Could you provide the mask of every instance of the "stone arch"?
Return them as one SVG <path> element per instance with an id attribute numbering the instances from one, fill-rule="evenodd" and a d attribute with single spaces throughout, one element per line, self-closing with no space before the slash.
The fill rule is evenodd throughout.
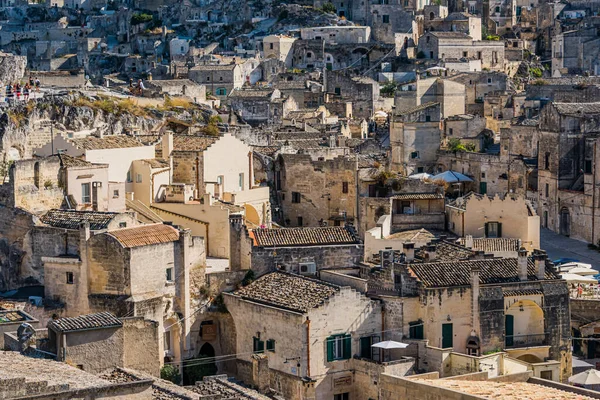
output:
<path id="1" fill-rule="evenodd" d="M 524 300 L 516 301 L 508 307 L 505 313 L 505 333 L 506 347 L 520 346 L 525 345 L 540 345 L 544 343 L 545 339 L 545 329 L 544 312 L 540 306 L 532 300 Z"/>
<path id="2" fill-rule="evenodd" d="M 434 20 L 435 18 L 435 14 L 434 12 L 430 12 L 429 17 L 430 20 Z"/>
<path id="3" fill-rule="evenodd" d="M 533 364 L 534 363 L 540 363 L 544 361 L 537 356 L 532 354 L 525 354 L 518 357 L 517 358 L 517 359 L 525 362 Z"/>
<path id="4" fill-rule="evenodd" d="M 256 226 L 260 226 L 261 224 L 261 220 L 260 215 L 254 206 L 253 206 L 249 204 L 244 204 L 245 212 L 245 220 L 255 225 Z"/>

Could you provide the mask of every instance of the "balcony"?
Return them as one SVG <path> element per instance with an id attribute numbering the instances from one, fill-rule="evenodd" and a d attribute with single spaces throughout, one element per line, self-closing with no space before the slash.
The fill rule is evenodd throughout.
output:
<path id="1" fill-rule="evenodd" d="M 541 346 L 547 345 L 548 340 L 548 336 L 545 332 L 540 334 L 522 335 L 517 335 L 505 336 L 505 348 L 521 348 Z"/>

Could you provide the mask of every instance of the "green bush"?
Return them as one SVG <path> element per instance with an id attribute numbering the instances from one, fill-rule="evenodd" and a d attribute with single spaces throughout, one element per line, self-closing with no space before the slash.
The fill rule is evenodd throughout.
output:
<path id="1" fill-rule="evenodd" d="M 141 13 L 136 13 L 138 14 L 134 14 L 131 18 L 131 24 L 133 25 L 137 25 L 149 22 L 153 20 L 153 16 L 151 14 Z"/>
<path id="2" fill-rule="evenodd" d="M 186 364 L 187 363 L 192 365 L 186 367 L 184 363 L 183 372 L 183 385 L 195 385 L 195 383 L 201 381 L 206 376 L 214 376 L 217 372 L 217 368 L 214 362 L 214 358 L 210 357 L 210 358 L 204 355 L 200 355 L 199 357 L 193 360 L 198 362 L 188 362 L 191 360 L 186 360 Z"/>
<path id="3" fill-rule="evenodd" d="M 530 68 L 530 72 L 531 76 L 538 78 L 541 78 L 543 74 L 542 70 L 540 68 L 534 67 L 532 68 Z"/>
<path id="4" fill-rule="evenodd" d="M 388 82 L 381 88 L 380 93 L 383 97 L 394 97 L 396 91 L 398 86 L 397 83 L 393 82 Z"/>
<path id="5" fill-rule="evenodd" d="M 166 365 L 162 367 L 160 371 L 160 375 L 161 379 L 167 380 L 175 384 L 180 384 L 181 380 L 181 376 L 179 372 L 179 368 L 173 365 Z"/>
<path id="6" fill-rule="evenodd" d="M 416 59 L 421 59 L 425 58 L 425 53 L 423 51 L 419 51 L 416 56 L 418 58 Z"/>
<path id="7" fill-rule="evenodd" d="M 246 286 L 253 282 L 255 279 L 255 274 L 253 270 L 248 270 L 248 271 L 245 275 L 241 283 L 242 286 Z"/>
<path id="8" fill-rule="evenodd" d="M 331 13 L 335 14 L 337 10 L 334 4 L 330 2 L 327 2 L 323 4 L 322 8 L 321 8 L 323 12 L 327 13 Z"/>
<path id="9" fill-rule="evenodd" d="M 453 152 L 465 152 L 468 150 L 467 149 L 464 144 L 461 143 L 460 139 L 456 138 L 451 138 L 448 142 L 448 149 Z"/>

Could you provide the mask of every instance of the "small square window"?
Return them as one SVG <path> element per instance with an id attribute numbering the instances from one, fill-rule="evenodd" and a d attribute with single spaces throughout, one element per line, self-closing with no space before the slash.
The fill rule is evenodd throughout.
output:
<path id="1" fill-rule="evenodd" d="M 125 228 L 127 227 L 127 223 L 125 222 L 120 222 L 119 224 L 119 228 Z"/>
<path id="2" fill-rule="evenodd" d="M 266 350 L 268 351 L 275 352 L 275 341 L 274 339 L 270 339 L 266 341 Z"/>
<path id="3" fill-rule="evenodd" d="M 418 159 L 419 157 L 419 152 L 417 151 L 413 152 L 411 154 L 411 159 Z"/>
<path id="4" fill-rule="evenodd" d="M 119 190 L 114 190 L 113 193 L 113 198 L 118 198 L 119 196 Z"/>
<path id="5" fill-rule="evenodd" d="M 136 183 L 142 183 L 142 176 L 141 174 L 137 174 L 136 177 Z"/>
<path id="6" fill-rule="evenodd" d="M 301 194 L 298 192 L 292 192 L 292 203 L 300 203 L 301 201 Z"/>
<path id="7" fill-rule="evenodd" d="M 481 174 L 481 178 L 485 178 L 486 176 L 485 172 L 482 172 Z"/>
<path id="8" fill-rule="evenodd" d="M 166 281 L 169 282 L 173 282 L 173 267 L 170 267 L 166 269 Z"/>
<path id="9" fill-rule="evenodd" d="M 382 22 L 386 24 L 390 22 L 390 20 L 389 15 L 383 15 L 382 18 Z"/>
<path id="10" fill-rule="evenodd" d="M 74 284 L 74 276 L 73 272 L 66 272 L 66 283 L 69 284 Z"/>

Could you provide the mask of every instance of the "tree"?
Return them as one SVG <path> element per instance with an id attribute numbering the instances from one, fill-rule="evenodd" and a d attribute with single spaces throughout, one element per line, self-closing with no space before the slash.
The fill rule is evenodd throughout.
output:
<path id="1" fill-rule="evenodd" d="M 394 97 L 395 92 L 396 92 L 398 86 L 396 82 L 388 82 L 381 88 L 380 93 L 382 96 L 387 97 Z"/>
<path id="2" fill-rule="evenodd" d="M 330 2 L 325 2 L 322 7 L 322 11 L 326 13 L 331 13 L 335 14 L 337 10 L 334 4 Z"/>
<path id="3" fill-rule="evenodd" d="M 175 384 L 180 384 L 181 380 L 181 376 L 177 367 L 173 365 L 166 365 L 162 367 L 160 371 L 160 375 L 161 379 L 167 380 Z"/>

